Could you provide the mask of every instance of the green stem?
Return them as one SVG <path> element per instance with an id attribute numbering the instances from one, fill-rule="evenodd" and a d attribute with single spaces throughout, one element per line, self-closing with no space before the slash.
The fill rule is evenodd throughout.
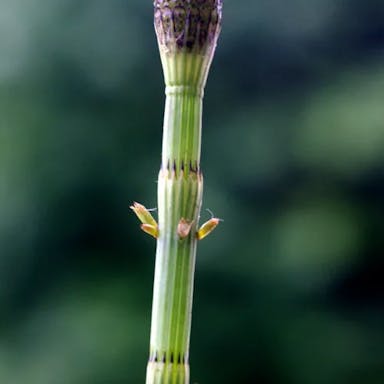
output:
<path id="1" fill-rule="evenodd" d="M 200 89 L 182 85 L 167 86 L 167 93 L 164 122 L 162 165 L 159 175 L 158 188 L 159 235 L 157 243 L 150 350 L 150 359 L 147 372 L 147 383 L 166 383 L 183 384 L 189 382 L 189 372 L 188 357 L 190 333 L 194 274 L 196 251 L 196 233 L 201 204 L 203 184 L 200 166 L 201 119 L 202 109 L 202 93 Z M 177 230 L 181 218 L 192 224 L 188 236 L 182 239 Z"/>
<path id="2" fill-rule="evenodd" d="M 221 12 L 221 0 L 208 0 L 196 2 L 155 0 L 155 23 L 166 87 L 166 98 L 163 131 L 162 162 L 158 180 L 158 228 L 155 273 L 153 296 L 150 354 L 147 370 L 147 384 L 189 384 L 189 348 L 197 235 L 198 221 L 202 202 L 203 180 L 200 168 L 202 105 L 203 93 L 220 28 Z"/>

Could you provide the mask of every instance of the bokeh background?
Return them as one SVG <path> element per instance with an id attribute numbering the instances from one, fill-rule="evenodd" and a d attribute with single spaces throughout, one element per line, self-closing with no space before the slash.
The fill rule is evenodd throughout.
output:
<path id="1" fill-rule="evenodd" d="M 197 263 L 191 349 L 192 384 L 382 384 L 384 380 L 384 262 L 383 258 L 384 166 L 384 2 L 380 0 L 226 0 L 224 6 L 224 27 L 206 91 L 205 103 L 202 164 L 205 174 L 205 206 L 225 220 L 216 232 L 200 244 Z M 155 243 L 141 231 L 129 206 L 134 199 L 150 207 L 156 207 L 156 181 L 160 158 L 164 95 L 162 74 L 152 23 L 152 5 L 150 0 L 0 0 L 0 382 L 10 384 L 131 384 L 144 383 L 149 337 Z"/>

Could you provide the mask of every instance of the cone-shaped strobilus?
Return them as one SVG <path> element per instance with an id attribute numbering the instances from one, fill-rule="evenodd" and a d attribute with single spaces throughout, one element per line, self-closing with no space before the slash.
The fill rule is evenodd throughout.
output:
<path id="1" fill-rule="evenodd" d="M 220 220 L 213 218 L 199 228 L 198 223 L 202 201 L 203 179 L 200 166 L 202 105 L 204 89 L 220 31 L 222 14 L 222 0 L 154 0 L 154 21 L 163 69 L 166 88 L 166 98 L 163 131 L 162 158 L 158 181 L 158 224 L 144 205 L 135 203 L 132 208 L 142 223 L 141 229 L 157 239 L 149 363 L 148 361 L 146 384 L 189 384 L 189 347 L 195 262 L 197 241 L 209 234 L 217 225 Z"/>

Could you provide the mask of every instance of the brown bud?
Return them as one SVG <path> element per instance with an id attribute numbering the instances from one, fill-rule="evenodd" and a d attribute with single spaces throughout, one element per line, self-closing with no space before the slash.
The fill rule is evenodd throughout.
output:
<path id="1" fill-rule="evenodd" d="M 192 223 L 183 218 L 182 217 L 178 224 L 177 231 L 178 234 L 181 239 L 182 239 L 186 238 L 189 234 L 192 226 Z"/>

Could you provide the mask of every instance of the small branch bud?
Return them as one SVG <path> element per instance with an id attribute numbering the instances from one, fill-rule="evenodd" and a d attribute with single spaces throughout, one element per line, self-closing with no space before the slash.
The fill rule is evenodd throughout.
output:
<path id="1" fill-rule="evenodd" d="M 213 217 L 202 225 L 199 229 L 196 234 L 197 239 L 200 240 L 201 240 L 207 236 L 217 227 L 221 220 Z"/>
<path id="2" fill-rule="evenodd" d="M 129 206 L 134 212 L 142 223 L 144 224 L 148 224 L 152 226 L 157 227 L 157 223 L 149 211 L 146 207 L 136 202 L 134 202 L 133 206 Z"/>
<path id="3" fill-rule="evenodd" d="M 146 233 L 150 235 L 156 239 L 158 238 L 159 234 L 158 228 L 156 224 L 156 226 L 153 226 L 149 224 L 142 224 L 141 227 L 142 230 Z"/>
<path id="4" fill-rule="evenodd" d="M 186 220 L 187 219 L 182 218 L 179 222 L 177 229 L 177 232 L 180 238 L 182 239 L 186 238 L 189 234 L 191 230 L 192 224 L 193 223 Z"/>
<path id="5" fill-rule="evenodd" d="M 152 236 L 157 239 L 159 234 L 158 231 L 158 224 L 149 211 L 146 207 L 136 202 L 134 202 L 133 206 L 130 207 L 134 212 L 142 223 L 141 228 L 144 232 Z"/>

